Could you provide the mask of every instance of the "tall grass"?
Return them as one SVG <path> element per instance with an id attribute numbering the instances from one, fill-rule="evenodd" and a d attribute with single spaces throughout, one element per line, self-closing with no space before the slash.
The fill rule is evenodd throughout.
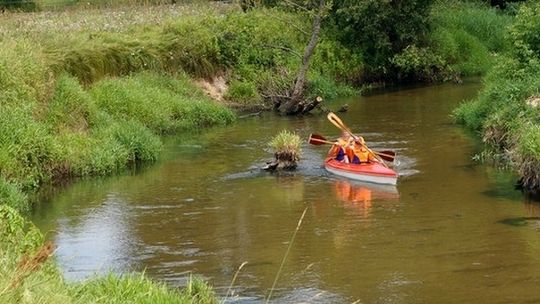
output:
<path id="1" fill-rule="evenodd" d="M 511 23 L 512 17 L 492 8 L 485 4 L 461 1 L 439 1 L 433 6 L 431 16 L 432 30 L 429 36 L 430 44 L 435 54 L 439 56 L 449 64 L 453 71 L 462 76 L 482 75 L 486 73 L 493 64 L 496 54 L 504 53 L 510 49 L 510 43 L 505 35 L 507 28 Z"/>

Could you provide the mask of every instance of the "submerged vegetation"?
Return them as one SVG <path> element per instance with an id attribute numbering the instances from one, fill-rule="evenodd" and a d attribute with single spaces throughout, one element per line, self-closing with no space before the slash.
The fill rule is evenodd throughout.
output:
<path id="1" fill-rule="evenodd" d="M 455 111 L 455 116 L 458 121 L 482 133 L 484 141 L 494 147 L 504 155 L 503 159 L 508 160 L 517 167 L 522 178 L 521 183 L 525 188 L 537 191 L 540 189 L 540 132 L 539 121 L 540 63 L 540 42 L 538 34 L 540 30 L 540 2 L 532 1 L 522 5 L 513 23 L 508 29 L 506 37 L 510 45 L 510 50 L 498 58 L 495 67 L 489 72 L 484 81 L 485 86 L 476 100 L 465 103 Z"/>

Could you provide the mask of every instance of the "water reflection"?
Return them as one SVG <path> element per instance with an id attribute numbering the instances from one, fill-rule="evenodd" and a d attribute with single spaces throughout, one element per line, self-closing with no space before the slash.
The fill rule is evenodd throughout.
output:
<path id="1" fill-rule="evenodd" d="M 351 209 L 356 210 L 360 216 L 366 218 L 370 216 L 372 205 L 374 201 L 394 201 L 399 200 L 399 193 L 396 186 L 388 185 L 381 185 L 357 182 L 343 179 L 334 181 L 334 192 L 337 199 L 345 203 L 345 207 Z"/>
<path id="2" fill-rule="evenodd" d="M 70 268 L 65 271 L 65 275 L 68 280 L 76 280 L 84 278 L 93 273 L 104 274 L 110 271 L 126 271 L 130 266 L 130 259 L 133 255 L 132 251 L 134 238 L 129 225 L 128 210 L 122 200 L 114 194 L 110 194 L 104 201 L 93 207 L 91 211 L 83 214 L 78 217 L 64 218 L 59 221 L 57 235 L 55 241 L 59 245 L 56 256 L 61 265 L 68 265 L 73 261 L 78 261 L 78 266 L 72 269 Z"/>

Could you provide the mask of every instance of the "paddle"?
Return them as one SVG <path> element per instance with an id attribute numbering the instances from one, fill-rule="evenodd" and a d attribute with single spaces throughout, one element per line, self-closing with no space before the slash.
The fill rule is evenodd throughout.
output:
<path id="1" fill-rule="evenodd" d="M 318 134 L 311 134 L 309 138 L 309 143 L 314 145 L 318 145 L 331 144 L 333 145 L 338 143 L 335 142 L 329 141 L 323 136 Z M 375 154 L 379 156 L 384 160 L 388 161 L 389 162 L 393 162 L 395 158 L 395 152 L 389 150 L 385 150 L 383 151 L 371 151 Z"/>
<path id="2" fill-rule="evenodd" d="M 338 116 L 331 112 L 327 115 L 328 120 L 332 123 L 337 127 L 345 132 L 347 132 L 350 136 L 354 138 L 356 143 L 360 144 L 362 146 L 375 156 L 375 158 L 379 160 L 385 167 L 388 167 L 380 157 L 363 143 L 363 138 L 359 137 L 352 133 L 352 132 L 341 120 Z"/>
<path id="3" fill-rule="evenodd" d="M 336 142 L 332 142 L 327 140 L 326 138 L 321 135 L 317 134 L 310 134 L 309 141 L 307 141 L 311 144 L 316 145 L 333 144 L 331 145 L 337 144 Z"/>

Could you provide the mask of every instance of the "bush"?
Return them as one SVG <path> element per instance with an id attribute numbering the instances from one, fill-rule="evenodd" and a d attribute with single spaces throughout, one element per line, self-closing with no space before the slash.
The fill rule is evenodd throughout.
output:
<path id="1" fill-rule="evenodd" d="M 147 128 L 135 121 L 129 120 L 130 121 L 120 122 L 108 129 L 106 133 L 110 132 L 110 136 L 116 140 L 127 152 L 127 162 L 132 163 L 142 161 L 156 161 L 158 156 L 162 148 L 162 144 L 159 138 Z"/>
<path id="2" fill-rule="evenodd" d="M 257 91 L 256 87 L 253 83 L 249 82 L 233 81 L 229 86 L 225 98 L 231 101 L 240 103 L 245 104 L 257 104 L 262 101 L 261 97 Z"/>
<path id="3" fill-rule="evenodd" d="M 525 60 L 532 58 L 540 59 L 540 35 L 537 34 L 540 32 L 540 3 L 532 1 L 521 6 L 521 7 L 514 23 L 511 27 L 509 35 L 512 41 L 516 54 Z"/>
<path id="4" fill-rule="evenodd" d="M 5 180 L 4 178 L 0 176 L 0 205 L 6 205 L 11 207 L 19 211 L 27 211 L 29 206 L 28 205 L 27 198 L 25 194 L 20 190 L 18 186 Z"/>
<path id="5" fill-rule="evenodd" d="M 420 45 L 428 31 L 429 13 L 432 0 L 396 1 L 386 1 L 370 0 L 364 1 L 341 0 L 335 1 L 331 14 L 332 20 L 336 28 L 333 33 L 338 36 L 341 42 L 350 49 L 360 48 L 365 66 L 365 72 L 368 79 L 388 79 L 392 77 L 391 65 L 389 59 L 399 53 L 409 45 Z"/>
<path id="6" fill-rule="evenodd" d="M 412 79 L 416 81 L 425 81 L 430 82 L 446 80 L 450 78 L 453 73 L 452 70 L 440 56 L 435 54 L 429 48 L 419 48 L 413 45 L 406 47 L 400 54 L 395 55 L 392 59 L 393 65 L 397 67 L 399 72 L 398 78 L 405 79 Z"/>
<path id="7" fill-rule="evenodd" d="M 485 79 L 485 84 L 477 99 L 458 108 L 455 113 L 458 120 L 482 132 L 486 141 L 507 154 L 509 159 L 517 165 L 525 188 L 540 190 L 540 130 L 537 126 L 540 122 L 540 110 L 537 105 L 530 103 L 540 93 L 540 60 L 536 55 L 532 44 L 536 43 L 536 17 L 531 17 L 531 12 L 540 10 L 540 3 L 533 2 L 523 5 L 516 18 L 516 23 L 511 28 L 509 37 L 514 48 L 508 55 L 499 57 L 498 63 L 488 74 Z"/>
<path id="8" fill-rule="evenodd" d="M 340 84 L 336 83 L 336 81 L 329 77 L 318 74 L 315 74 L 310 76 L 308 81 L 306 85 L 306 99 L 313 100 L 319 96 L 323 98 L 323 100 L 331 100 L 341 96 L 342 97 L 352 96 L 359 95 L 360 91 L 352 87 L 345 84 Z"/>
<path id="9" fill-rule="evenodd" d="M 120 79 L 106 79 L 99 82 L 91 89 L 93 95 L 99 108 L 110 114 L 114 118 L 120 120 L 127 120 L 134 119 L 155 132 L 163 133 L 181 130 L 192 129 L 203 126 L 208 126 L 231 123 L 234 119 L 234 114 L 223 106 L 215 103 L 207 97 L 184 76 L 180 76 L 173 81 L 168 76 L 160 76 L 155 74 L 143 73 Z"/>
<path id="10" fill-rule="evenodd" d="M 83 132 L 92 127 L 96 122 L 98 110 L 91 95 L 83 89 L 75 77 L 63 74 L 57 81 L 57 85 L 53 96 L 47 107 L 46 119 L 48 124 L 57 132 L 63 132 L 76 131 Z"/>

